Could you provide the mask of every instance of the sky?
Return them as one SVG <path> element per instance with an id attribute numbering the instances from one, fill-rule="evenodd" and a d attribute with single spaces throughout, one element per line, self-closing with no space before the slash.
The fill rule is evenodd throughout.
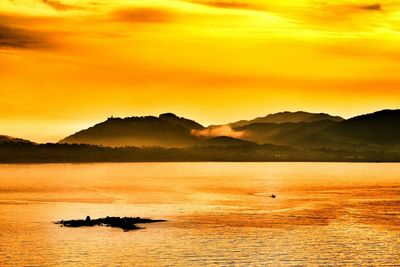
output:
<path id="1" fill-rule="evenodd" d="M 243 119 L 249 119 L 280 111 L 298 111 L 323 112 L 348 117 L 387 108 L 400 108 L 400 1 L 314 0 L 261 1 L 257 0 L 76 0 L 0 0 L 0 134 L 29 139 L 38 142 L 55 142 L 77 131 L 102 121 L 111 115 L 119 117 L 153 115 L 168 112 L 193 119 L 205 125 L 226 123 Z"/>

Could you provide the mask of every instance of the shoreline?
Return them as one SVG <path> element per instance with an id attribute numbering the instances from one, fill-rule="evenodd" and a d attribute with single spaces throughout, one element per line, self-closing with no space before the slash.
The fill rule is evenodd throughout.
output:
<path id="1" fill-rule="evenodd" d="M 230 160 L 224 161 L 220 160 L 216 161 L 202 160 L 195 161 L 191 161 L 186 161 L 23 161 L 15 162 L 17 161 L 9 162 L 0 162 L 0 165 L 11 165 L 22 164 L 26 165 L 47 164 L 105 164 L 105 163 L 109 164 L 116 163 L 114 164 L 129 163 L 373 163 L 377 164 L 384 163 L 400 163 L 400 161 L 328 161 L 320 160 L 322 161 L 310 160 L 299 160 L 277 161 L 234 161 Z"/>

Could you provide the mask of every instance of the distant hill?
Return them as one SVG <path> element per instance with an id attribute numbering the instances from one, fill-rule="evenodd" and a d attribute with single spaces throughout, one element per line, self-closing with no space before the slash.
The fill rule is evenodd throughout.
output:
<path id="1" fill-rule="evenodd" d="M 222 126 L 210 126 L 206 128 L 197 122 L 168 113 L 162 114 L 158 117 L 151 116 L 145 117 L 111 118 L 90 128 L 76 133 L 60 141 L 60 143 L 76 144 L 87 144 L 116 147 L 123 146 L 180 148 L 196 146 L 234 146 L 260 144 L 258 145 L 271 144 L 281 146 L 287 146 L 302 149 L 314 148 L 321 149 L 336 149 L 366 151 L 400 151 L 400 110 L 384 110 L 375 113 L 358 116 L 347 120 L 343 118 L 322 113 L 293 112 L 285 112 L 273 114 L 248 121 L 242 121 Z"/>
<path id="2" fill-rule="evenodd" d="M 37 144 L 27 140 L 0 135 L 0 163 L 27 162 L 115 162 L 166 161 L 326 161 L 375 162 L 400 162 L 400 110 L 383 110 L 374 113 L 362 115 L 346 120 L 341 120 L 329 115 L 329 119 L 324 119 L 325 115 L 315 117 L 311 116 L 300 116 L 295 120 L 307 120 L 298 122 L 285 122 L 282 116 L 278 123 L 266 122 L 254 122 L 237 127 L 223 126 L 204 127 L 193 120 L 179 117 L 171 113 L 162 114 L 158 117 L 150 116 L 144 117 L 112 118 L 65 138 L 57 144 Z"/>
<path id="3" fill-rule="evenodd" d="M 333 140 L 340 142 L 362 145 L 375 146 L 387 150 L 395 150 L 400 149 L 400 110 L 384 110 L 373 113 L 359 116 L 341 122 L 325 130 L 319 134 L 326 139 Z"/>
<path id="4" fill-rule="evenodd" d="M 182 117 L 179 117 L 172 113 L 164 113 L 159 116 L 159 119 L 163 120 L 175 125 L 179 125 L 185 128 L 190 130 L 194 129 L 199 130 L 206 128 L 205 127 L 198 123 L 192 120 L 187 119 Z"/>
<path id="5" fill-rule="evenodd" d="M 338 121 L 328 120 L 317 121 L 305 123 L 283 123 L 279 124 L 271 123 L 255 123 L 232 129 L 243 132 L 242 138 L 246 140 L 259 143 L 259 144 L 268 143 L 279 145 L 287 145 L 299 148 L 321 148 L 338 149 L 361 150 L 377 150 L 400 151 L 400 110 L 384 110 L 375 113 L 358 116 L 347 120 Z"/>
<path id="6" fill-rule="evenodd" d="M 301 147 L 311 147 L 315 146 L 319 147 L 319 142 L 322 140 L 310 139 L 310 136 L 314 138 L 318 133 L 339 123 L 331 120 L 322 120 L 324 121 L 306 122 L 294 123 L 292 122 L 276 124 L 277 123 L 255 123 L 232 129 L 235 131 L 242 132 L 242 139 L 260 144 L 267 144 L 265 143 L 280 145 L 285 145 Z M 317 144 L 313 144 L 314 140 Z"/>
<path id="7" fill-rule="evenodd" d="M 203 129 L 203 126 L 191 120 L 179 117 L 171 113 L 162 114 L 158 117 L 151 116 L 143 117 L 115 118 L 109 118 L 105 121 L 87 129 L 78 132 L 58 142 L 70 144 L 74 143 L 81 144 L 89 144 L 115 147 L 120 146 L 150 146 L 173 147 L 185 147 L 199 144 L 200 140 L 191 134 L 191 129 Z"/>
<path id="8" fill-rule="evenodd" d="M 343 121 L 344 119 L 338 116 L 333 116 L 328 114 L 322 113 L 312 113 L 299 111 L 297 112 L 282 112 L 278 113 L 270 114 L 264 117 L 259 117 L 252 120 L 243 120 L 228 124 L 233 128 L 235 128 L 257 123 L 272 123 L 276 124 L 287 123 L 303 123 L 320 121 L 327 120 L 339 122 L 337 121 Z"/>
<path id="9" fill-rule="evenodd" d="M 29 144 L 33 144 L 33 142 L 31 142 L 31 141 L 19 138 L 16 138 L 4 135 L 0 135 L 0 144 L 9 143 L 16 143 Z"/>

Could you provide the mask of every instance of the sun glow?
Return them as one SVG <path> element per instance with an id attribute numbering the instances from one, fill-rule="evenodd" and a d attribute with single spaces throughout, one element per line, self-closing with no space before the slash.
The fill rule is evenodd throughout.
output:
<path id="1" fill-rule="evenodd" d="M 400 102 L 398 62 L 400 58 L 399 5 L 393 1 L 321 1 L 299 0 L 270 2 L 255 0 L 248 1 L 192 0 L 126 1 L 40 0 L 17 0 L 0 2 L 0 133 L 44 141 L 55 141 L 75 131 L 78 125 L 85 125 L 111 115 L 126 116 L 163 113 L 169 111 L 193 118 L 205 124 L 226 122 L 249 118 L 280 110 L 301 110 L 330 112 L 345 117 L 382 108 L 397 107 Z M 38 129 L 42 129 L 48 135 L 39 139 Z"/>

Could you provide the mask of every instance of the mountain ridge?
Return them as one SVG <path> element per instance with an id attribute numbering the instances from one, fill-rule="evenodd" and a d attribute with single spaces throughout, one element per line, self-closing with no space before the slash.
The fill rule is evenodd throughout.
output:
<path id="1" fill-rule="evenodd" d="M 150 116 L 117 118 L 111 117 L 104 121 L 67 137 L 59 142 L 70 144 L 76 143 L 116 147 L 121 146 L 156 147 L 175 147 L 180 148 L 184 147 L 213 145 L 240 144 L 246 142 L 260 144 L 258 145 L 269 144 L 294 147 L 302 149 L 311 148 L 347 149 L 360 150 L 385 150 L 400 149 L 400 110 L 383 110 L 372 113 L 360 115 L 346 120 L 340 117 L 323 113 L 295 112 L 285 112 L 275 113 L 252 120 L 239 123 L 231 123 L 226 125 L 205 127 L 193 120 L 179 117 L 172 113 L 164 113 L 158 116 Z"/>
<path id="2" fill-rule="evenodd" d="M 285 112 L 272 113 L 267 115 L 263 117 L 258 117 L 254 119 L 250 120 L 242 120 L 228 124 L 233 128 L 245 126 L 254 123 L 276 123 L 278 124 L 291 122 L 295 123 L 306 122 L 311 122 L 324 120 L 339 121 L 345 120 L 339 116 L 333 116 L 329 114 L 325 113 L 314 113 L 302 111 L 291 112 L 289 111 L 283 111 Z"/>
<path id="3" fill-rule="evenodd" d="M 7 143 L 15 143 L 24 144 L 22 143 L 28 144 L 26 143 L 35 144 L 32 141 L 20 138 L 17 138 L 5 135 L 0 135 L 0 144 Z"/>
<path id="4" fill-rule="evenodd" d="M 82 130 L 59 141 L 59 143 L 71 144 L 75 143 L 99 145 L 114 147 L 119 146 L 152 146 L 175 147 L 182 147 L 198 144 L 198 139 L 190 134 L 192 127 L 203 129 L 203 126 L 195 122 L 175 115 L 171 113 L 165 113 L 157 117 L 153 116 L 131 117 L 122 118 L 114 117 L 110 117 L 104 121 L 86 129 Z"/>

